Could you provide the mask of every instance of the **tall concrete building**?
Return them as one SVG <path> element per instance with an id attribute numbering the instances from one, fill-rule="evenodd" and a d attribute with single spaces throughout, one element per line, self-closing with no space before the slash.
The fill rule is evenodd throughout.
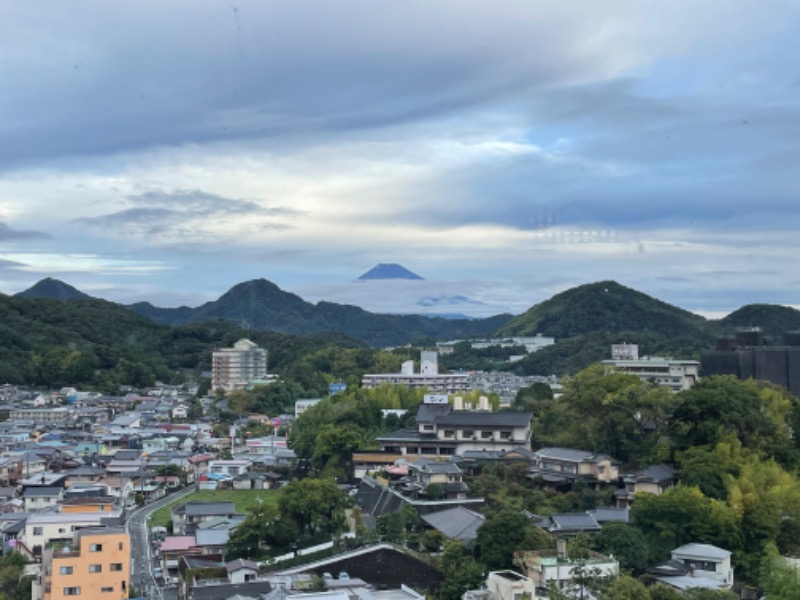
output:
<path id="1" fill-rule="evenodd" d="M 129 598 L 131 553 L 130 535 L 122 528 L 99 527 L 82 529 L 75 532 L 72 543 L 54 543 L 43 552 L 41 574 L 32 587 L 32 599 L 37 600 L 64 600 L 78 596 L 82 598 L 95 599 L 123 600 Z"/>
<path id="2" fill-rule="evenodd" d="M 247 339 L 239 339 L 232 348 L 221 349 L 213 352 L 212 359 L 212 390 L 220 388 L 227 390 L 242 388 L 255 381 L 267 379 L 267 351 Z"/>
<path id="3" fill-rule="evenodd" d="M 659 386 L 669 388 L 674 394 L 689 389 L 699 380 L 700 362 L 689 360 L 679 360 L 662 357 L 639 357 L 638 346 L 630 344 L 612 345 L 612 355 L 615 359 L 602 361 L 604 365 L 610 366 L 620 371 L 638 376 L 643 381 L 649 381 Z"/>

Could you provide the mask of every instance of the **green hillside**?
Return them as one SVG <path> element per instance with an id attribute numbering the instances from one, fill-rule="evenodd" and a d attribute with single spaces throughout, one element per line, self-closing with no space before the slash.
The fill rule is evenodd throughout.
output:
<path id="1" fill-rule="evenodd" d="M 687 335 L 707 337 L 710 329 L 707 321 L 699 316 L 612 281 L 601 281 L 572 288 L 534 306 L 499 329 L 497 336 L 530 336 L 539 333 L 561 339 L 597 332 L 617 332 L 630 331 L 655 333 L 670 337 Z"/>
<path id="2" fill-rule="evenodd" d="M 146 303 L 131 305 L 130 309 L 159 323 L 172 324 L 204 323 L 225 320 L 244 328 L 302 335 L 324 332 L 340 332 L 372 346 L 394 346 L 412 343 L 425 338 L 447 339 L 488 335 L 511 319 L 512 315 L 500 315 L 484 319 L 450 319 L 412 315 L 392 315 L 372 313 L 356 306 L 322 302 L 312 304 L 264 279 L 239 283 L 215 301 L 209 302 L 195 309 L 184 307 L 173 309 L 161 309 Z"/>
<path id="3" fill-rule="evenodd" d="M 779 337 L 786 331 L 800 331 L 800 311 L 793 308 L 779 305 L 763 304 L 750 304 L 742 307 L 726 316 L 718 322 L 721 327 L 728 331 L 733 331 L 739 327 L 750 327 L 757 326 L 762 328 L 767 335 Z"/>

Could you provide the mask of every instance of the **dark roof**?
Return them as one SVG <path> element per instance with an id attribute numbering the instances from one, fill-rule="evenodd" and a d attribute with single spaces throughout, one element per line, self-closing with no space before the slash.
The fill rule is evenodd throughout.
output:
<path id="1" fill-rule="evenodd" d="M 61 487 L 55 486 L 38 486 L 36 487 L 30 487 L 26 488 L 23 495 L 27 498 L 34 497 L 53 497 L 58 496 L 65 490 Z"/>
<path id="2" fill-rule="evenodd" d="M 676 477 L 676 473 L 674 469 L 664 464 L 658 464 L 649 466 L 635 475 L 635 480 L 638 482 L 650 482 L 659 484 L 673 481 Z"/>
<path id="3" fill-rule="evenodd" d="M 192 588 L 192 592 L 194 600 L 226 600 L 238 594 L 244 596 L 257 597 L 261 594 L 268 594 L 271 590 L 271 584 L 267 581 L 256 581 L 247 583 L 204 586 L 196 586 Z"/>
<path id="4" fill-rule="evenodd" d="M 588 451 L 557 447 L 546 447 L 538 450 L 534 453 L 541 458 L 551 458 L 557 460 L 570 461 L 579 462 L 593 457 L 593 453 Z"/>
<path id="5" fill-rule="evenodd" d="M 242 559 L 237 559 L 230 562 L 225 565 L 228 572 L 234 572 L 241 569 L 248 569 L 258 571 L 258 563 L 253 561 Z"/>
<path id="6" fill-rule="evenodd" d="M 424 403 L 419 406 L 416 417 L 416 422 L 419 424 L 432 424 L 435 418 L 449 413 L 453 410 L 450 404 L 424 404 Z"/>
<path id="7" fill-rule="evenodd" d="M 398 510 L 403 506 L 404 502 L 399 496 L 393 493 L 387 488 L 371 477 L 365 476 L 362 479 L 355 496 L 355 500 L 358 506 L 362 508 L 363 513 L 377 517 L 390 512 Z"/>
<path id="8" fill-rule="evenodd" d="M 427 524 L 436 529 L 449 538 L 464 541 L 470 541 L 477 538 L 477 529 L 485 522 L 485 516 L 460 506 L 425 515 L 421 517 Z"/>
<path id="9" fill-rule="evenodd" d="M 380 436 L 376 439 L 383 441 L 391 441 L 395 440 L 400 441 L 434 441 L 443 442 L 447 440 L 438 440 L 435 434 L 429 433 L 424 434 L 415 429 L 401 429 L 392 433 Z M 449 440 L 454 442 L 456 440 Z"/>
<path id="10" fill-rule="evenodd" d="M 513 411 L 493 412 L 453 411 L 448 414 L 435 417 L 434 423 L 438 426 L 494 427 L 527 427 L 530 423 L 533 414 L 529 412 L 517 412 Z"/>
<path id="11" fill-rule="evenodd" d="M 233 502 L 203 502 L 191 501 L 182 505 L 184 514 L 188 516 L 210 516 L 235 513 L 235 507 Z"/>
<path id="12" fill-rule="evenodd" d="M 551 525 L 547 528 L 553 533 L 579 531 L 596 531 L 601 529 L 601 527 L 592 514 L 584 513 L 561 513 L 550 516 Z"/>
<path id="13" fill-rule="evenodd" d="M 597 509 L 586 511 L 593 516 L 598 523 L 613 522 L 618 522 L 629 523 L 629 508 L 605 507 L 601 507 Z"/>

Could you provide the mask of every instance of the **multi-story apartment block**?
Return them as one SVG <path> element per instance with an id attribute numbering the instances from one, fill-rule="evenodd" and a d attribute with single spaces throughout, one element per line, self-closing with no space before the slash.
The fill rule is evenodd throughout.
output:
<path id="1" fill-rule="evenodd" d="M 130 536 L 124 529 L 99 527 L 83 529 L 75 532 L 73 539 L 68 542 L 55 543 L 48 546 L 43 554 L 41 575 L 34 583 L 32 596 L 33 600 L 72 600 L 75 596 L 93 600 L 98 599 L 121 600 L 129 598 L 131 550 Z"/>
<path id="2" fill-rule="evenodd" d="M 439 374 L 438 369 L 438 354 L 434 351 L 422 351 L 420 373 L 414 373 L 414 361 L 407 361 L 402 364 L 400 373 L 378 374 L 365 374 L 362 379 L 362 388 L 373 388 L 385 383 L 404 386 L 412 388 L 426 388 L 433 393 L 439 393 L 452 394 L 466 391 L 470 389 L 469 373 L 461 373 Z"/>
<path id="3" fill-rule="evenodd" d="M 670 389 L 674 394 L 691 388 L 699 380 L 700 362 L 691 360 L 678 360 L 661 357 L 638 357 L 638 345 L 617 345 L 612 348 L 612 356 L 622 356 L 624 357 L 602 361 L 604 365 L 610 366 L 619 371 L 635 375 L 640 379 Z M 623 354 L 622 348 L 627 349 Z"/>
<path id="4" fill-rule="evenodd" d="M 257 380 L 265 380 L 267 376 L 267 351 L 247 339 L 239 339 L 232 348 L 221 349 L 213 352 L 212 357 L 212 389 L 221 388 L 227 390 L 242 388 Z"/>

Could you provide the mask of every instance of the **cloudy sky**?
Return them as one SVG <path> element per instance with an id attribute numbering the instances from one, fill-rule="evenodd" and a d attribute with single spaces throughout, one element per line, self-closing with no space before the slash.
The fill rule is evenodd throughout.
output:
<path id="1" fill-rule="evenodd" d="M 800 304 L 800 8 L 798 0 L 594 0 L 562 2 L 527 0 L 340 0 L 38 1 L 0 5 L 0 291 L 16 293 L 45 276 L 57 277 L 93 295 L 124 302 L 148 299 L 164 307 L 212 300 L 239 281 L 264 277 L 313 301 L 323 299 L 358 304 L 374 310 L 480 314 L 520 310 L 576 284 L 611 278 L 691 310 L 717 315 L 749 302 Z M 427 279 L 423 282 L 363 284 L 352 281 L 378 262 L 398 262 Z"/>

